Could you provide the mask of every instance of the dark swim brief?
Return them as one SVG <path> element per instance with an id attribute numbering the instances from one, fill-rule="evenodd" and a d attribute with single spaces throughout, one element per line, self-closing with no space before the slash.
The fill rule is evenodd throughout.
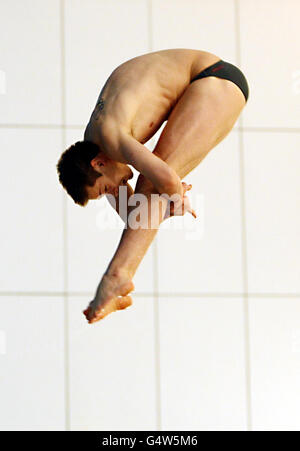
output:
<path id="1" fill-rule="evenodd" d="M 236 84 L 241 90 L 243 93 L 247 102 L 249 94 L 249 87 L 246 78 L 239 68 L 232 64 L 223 60 L 219 60 L 219 61 L 208 67 L 197 75 L 191 82 L 191 83 L 196 80 L 207 77 L 212 76 L 229 80 Z"/>

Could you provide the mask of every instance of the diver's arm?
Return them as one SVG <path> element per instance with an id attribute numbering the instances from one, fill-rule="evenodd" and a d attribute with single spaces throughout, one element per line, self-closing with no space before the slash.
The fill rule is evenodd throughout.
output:
<path id="1" fill-rule="evenodd" d="M 120 195 L 116 196 L 111 195 L 113 194 L 106 195 L 106 197 L 111 206 L 114 208 L 122 220 L 126 225 L 127 221 L 127 214 L 128 200 L 131 195 L 135 193 L 134 192 L 132 188 L 127 181 L 126 185 L 121 185 L 119 188 L 119 194 L 121 190 L 121 195 L 122 201 L 124 204 L 124 206 L 120 205 L 119 204 L 120 199 Z M 125 191 L 125 195 L 123 194 Z"/>

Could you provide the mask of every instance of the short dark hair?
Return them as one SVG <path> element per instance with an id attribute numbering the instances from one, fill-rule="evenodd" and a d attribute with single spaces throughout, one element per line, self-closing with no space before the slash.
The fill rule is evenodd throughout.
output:
<path id="1" fill-rule="evenodd" d="M 72 198 L 76 204 L 84 206 L 88 203 L 88 196 L 86 190 L 86 186 L 93 186 L 97 178 L 103 174 L 101 174 L 94 170 L 90 163 L 93 158 L 97 156 L 100 151 L 98 145 L 90 141 L 78 141 L 63 152 L 56 166 L 60 182 L 67 192 Z"/>

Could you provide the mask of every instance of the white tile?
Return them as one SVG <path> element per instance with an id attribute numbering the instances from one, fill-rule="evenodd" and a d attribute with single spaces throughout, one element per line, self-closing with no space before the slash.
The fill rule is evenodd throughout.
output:
<path id="1" fill-rule="evenodd" d="M 0 123 L 21 123 L 56 124 L 61 122 L 61 58 L 60 35 L 60 0 L 47 1 L 33 0 L 11 0 L 1 2 L 0 31 L 0 51 L 1 57 L 0 68 L 5 74 L 5 94 L 1 95 L 0 110 Z"/>
<path id="2" fill-rule="evenodd" d="M 188 213 L 183 217 L 172 218 L 165 221 L 158 233 L 158 267 L 159 289 L 161 293 L 171 293 L 182 292 L 186 293 L 213 292 L 242 292 L 241 226 L 239 158 L 237 133 L 233 132 L 208 154 L 198 167 L 182 181 L 193 184 L 192 190 L 188 194 L 192 206 L 199 216 L 195 219 Z"/>
<path id="3" fill-rule="evenodd" d="M 5 95 L 6 93 L 6 75 L 5 71 L 1 70 L 0 71 L 0 93 L 1 95 Z"/>
<path id="4" fill-rule="evenodd" d="M 246 430 L 246 422 L 245 375 L 243 317 L 243 310 L 242 299 L 193 298 L 183 298 L 179 299 L 161 298 L 159 306 L 160 326 L 160 347 L 162 426 L 162 430 Z"/>
<path id="5" fill-rule="evenodd" d="M 299 127 L 300 105 L 300 64 L 299 27 L 300 3 L 296 0 L 264 0 L 256 1 L 240 0 L 240 23 L 242 68 L 248 79 L 250 93 L 248 105 L 244 112 L 244 125 L 248 126 L 271 127 Z"/>
<path id="6" fill-rule="evenodd" d="M 104 0 L 86 0 L 83 7 L 82 0 L 66 0 L 66 84 L 67 124 L 87 124 L 100 92 L 107 79 L 113 70 L 125 61 L 149 51 L 148 34 L 147 1 L 135 0 L 126 1 L 118 0 L 111 2 Z"/>
<path id="7" fill-rule="evenodd" d="M 225 0 L 200 1 L 188 0 L 184 1 L 178 0 L 152 0 L 153 8 L 153 45 L 155 50 L 174 48 L 187 48 L 207 51 L 215 54 L 223 59 L 227 59 L 235 65 L 236 59 L 235 28 L 235 23 L 234 0 Z"/>
<path id="8" fill-rule="evenodd" d="M 5 336 L 6 344 L 6 352 L 0 355 L 1 376 L 0 391 L 1 402 L 0 417 L 0 430 L 63 430 L 65 425 L 64 384 L 64 350 L 63 327 L 63 299 L 59 298 L 39 297 L 0 297 L 0 329 Z"/>
<path id="9" fill-rule="evenodd" d="M 284 133 L 245 133 L 245 155 L 246 219 L 249 292 L 294 293 L 300 293 L 300 213 L 298 208 L 300 200 L 300 181 L 299 177 L 300 161 L 299 147 L 300 139 L 300 134 Z"/>
<path id="10" fill-rule="evenodd" d="M 149 298 L 142 298 L 136 299 L 132 306 L 122 311 L 116 312 L 97 323 L 89 325 L 82 313 L 87 304 L 87 300 L 83 298 L 70 299 L 70 334 L 71 430 L 155 430 L 156 425 L 155 398 L 155 371 L 153 309 L 153 301 Z"/>
<path id="11" fill-rule="evenodd" d="M 300 370 L 300 328 L 299 324 L 300 308 L 300 298 L 285 298 L 250 298 L 250 334 L 251 368 L 252 404 L 253 430 L 271 430 L 275 431 L 284 430 L 300 430 L 300 388 L 299 384 Z"/>
<path id="12" fill-rule="evenodd" d="M 86 207 L 82 207 L 74 203 L 70 196 L 67 195 L 67 231 L 68 267 L 68 288 L 70 291 L 89 292 L 93 295 L 117 248 L 124 228 L 124 223 L 105 198 L 89 201 Z M 153 250 L 151 246 L 138 269 L 133 280 L 135 287 L 134 292 L 145 293 L 151 293 L 153 289 Z M 74 143 L 78 140 L 82 140 L 83 131 L 79 130 L 69 130 L 67 134 L 67 147 Z M 134 189 L 138 174 L 135 170 L 135 176 L 131 185 Z"/>
<path id="13" fill-rule="evenodd" d="M 0 226 L 1 239 L 1 267 L 0 284 L 1 290 L 24 291 L 58 291 L 63 289 L 63 239 L 62 206 L 62 191 L 56 172 L 56 164 L 61 151 L 61 132 L 57 130 L 25 129 L 0 129 L 0 146 L 2 153 L 1 157 L 0 182 L 2 197 L 1 209 L 2 215 Z"/>

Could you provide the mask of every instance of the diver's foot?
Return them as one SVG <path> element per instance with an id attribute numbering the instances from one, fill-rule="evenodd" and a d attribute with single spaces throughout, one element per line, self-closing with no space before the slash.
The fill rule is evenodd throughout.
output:
<path id="1" fill-rule="evenodd" d="M 113 275 L 104 274 L 97 292 L 96 298 L 90 303 L 87 309 L 83 312 L 85 315 L 89 323 L 93 323 L 99 321 L 109 314 L 115 311 L 124 309 L 132 304 L 132 297 L 127 295 L 134 290 L 134 285 L 131 279 L 124 273 L 123 274 Z"/>

